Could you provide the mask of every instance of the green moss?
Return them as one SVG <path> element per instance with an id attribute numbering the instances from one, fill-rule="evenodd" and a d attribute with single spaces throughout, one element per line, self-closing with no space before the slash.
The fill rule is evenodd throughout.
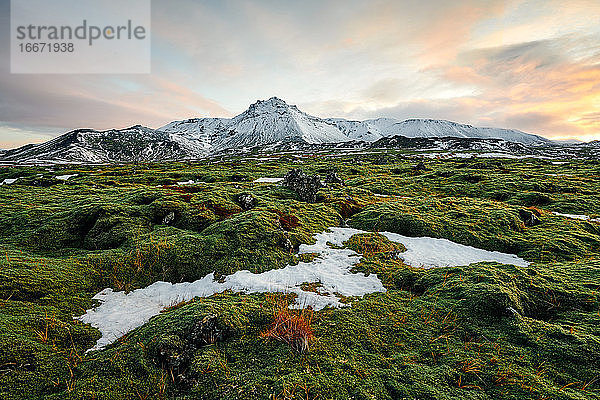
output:
<path id="1" fill-rule="evenodd" d="M 354 235 L 344 243 L 344 246 L 353 250 L 367 257 L 371 257 L 379 253 L 384 253 L 401 252 L 406 251 L 406 248 L 401 244 L 393 242 L 382 235 L 377 233 L 367 233 Z"/>
<path id="2" fill-rule="evenodd" d="M 415 171 L 405 152 L 377 154 L 302 160 L 302 169 L 312 174 L 335 169 L 346 185 L 323 188 L 320 203 L 300 203 L 290 191 L 276 185 L 251 183 L 260 176 L 280 176 L 299 165 L 293 157 L 283 156 L 271 161 L 229 159 L 215 163 L 206 162 L 66 167 L 53 173 L 37 167 L 3 168 L 0 179 L 22 177 L 14 184 L 0 187 L 0 398 L 12 399 L 193 399 L 334 398 L 427 399 L 599 399 L 600 366 L 600 224 L 552 215 L 550 211 L 599 216 L 600 166 L 592 162 L 577 161 L 555 166 L 543 160 L 428 160 L 428 171 Z M 351 300 L 350 307 L 314 312 L 313 326 L 317 339 L 306 354 L 297 354 L 285 344 L 259 337 L 273 320 L 272 295 L 221 294 L 172 307 L 101 351 L 85 353 L 99 337 L 98 331 L 73 319 L 93 306 L 92 296 L 105 287 L 129 291 L 160 280 L 191 281 L 214 271 L 219 277 L 243 269 L 260 272 L 313 258 L 295 255 L 300 244 L 313 242 L 313 234 L 345 223 L 374 233 L 353 236 L 345 245 L 363 255 L 353 272 L 378 275 L 388 291 Z M 466 245 L 518 254 L 533 264 L 526 268 L 488 262 L 453 268 L 424 269 L 405 266 L 399 257 L 403 249 L 375 231 L 446 238 Z M 208 315 L 215 314 L 229 333 L 223 341 L 207 346 L 191 346 L 190 333 L 197 322 Z M 540 225 L 526 227 L 518 211 L 533 206 L 540 215 Z M 239 193 L 253 194 L 257 206 L 244 212 L 235 199 Z M 76 172 L 79 176 L 62 183 L 53 176 Z M 176 185 L 187 180 L 201 182 L 193 185 Z"/>
<path id="3" fill-rule="evenodd" d="M 591 228 L 585 223 L 572 222 L 569 230 L 564 230 L 564 221 L 551 215 L 542 216 L 540 225 L 526 228 L 518 213 L 519 208 L 494 201 L 464 198 L 446 197 L 416 197 L 408 199 L 381 203 L 370 206 L 352 218 L 350 225 L 359 229 L 394 232 L 409 236 L 426 236 L 450 239 L 459 243 L 491 250 L 518 254 L 528 260 L 536 261 L 572 260 L 598 253 L 600 247 L 600 237 L 595 227 Z"/>

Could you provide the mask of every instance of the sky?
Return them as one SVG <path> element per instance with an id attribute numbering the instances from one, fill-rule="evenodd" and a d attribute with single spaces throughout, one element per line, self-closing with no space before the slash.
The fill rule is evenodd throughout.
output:
<path id="1" fill-rule="evenodd" d="M 0 1 L 0 148 L 10 148 L 46 140 L 75 128 L 113 129 L 139 124 L 156 128 L 174 120 L 196 117 L 230 117 L 240 113 L 257 100 L 276 96 L 312 115 L 360 120 L 379 117 L 444 119 L 476 125 L 517 129 L 555 139 L 600 140 L 600 0 L 483 1 L 473 0 L 360 0 L 266 0 L 246 1 L 152 0 L 152 55 L 151 74 L 125 74 L 23 75 L 10 73 L 9 30 L 9 0 Z"/>

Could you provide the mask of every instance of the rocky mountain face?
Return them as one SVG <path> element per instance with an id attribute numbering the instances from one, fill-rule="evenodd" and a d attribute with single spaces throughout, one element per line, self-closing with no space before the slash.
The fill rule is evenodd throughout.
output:
<path id="1" fill-rule="evenodd" d="M 189 154 L 184 147 L 172 139 L 168 133 L 140 126 L 134 126 L 129 128 L 118 130 L 99 131 L 84 129 L 69 132 L 44 143 L 26 145 L 17 149 L 7 150 L 0 158 L 4 161 L 33 163 L 40 162 L 78 162 L 89 163 L 150 161 L 186 158 Z"/>
<path id="2" fill-rule="evenodd" d="M 172 135 L 175 140 L 200 153 L 208 153 L 228 149 L 250 147 L 278 143 L 300 142 L 314 144 L 343 142 L 348 141 L 348 136 L 339 130 L 336 125 L 329 122 L 302 112 L 295 106 L 289 105 L 279 98 L 272 98 L 265 101 L 259 101 L 251 105 L 245 112 L 231 119 L 211 118 L 194 119 L 173 122 L 158 129 Z"/>
<path id="3" fill-rule="evenodd" d="M 524 150 L 528 146 L 547 146 L 555 144 L 542 137 L 515 130 L 491 128 L 480 128 L 443 120 L 415 119 L 400 121 L 388 118 L 382 118 L 363 121 L 352 121 L 341 119 L 323 119 L 309 115 L 278 98 L 274 97 L 267 100 L 254 103 L 244 112 L 232 118 L 199 118 L 172 122 L 158 129 L 153 129 L 137 125 L 126 129 L 102 131 L 83 129 L 72 131 L 42 144 L 34 144 L 0 152 L 0 160 L 11 162 L 72 162 L 91 163 L 153 161 L 195 159 L 222 152 L 239 151 L 260 147 L 271 148 L 325 147 L 338 146 L 346 147 L 385 146 L 399 147 L 403 144 L 413 149 L 420 146 L 439 147 L 443 150 L 480 148 L 484 150 Z"/>

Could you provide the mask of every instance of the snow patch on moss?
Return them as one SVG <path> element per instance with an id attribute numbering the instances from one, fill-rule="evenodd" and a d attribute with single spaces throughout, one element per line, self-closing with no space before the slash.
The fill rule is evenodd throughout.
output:
<path id="1" fill-rule="evenodd" d="M 340 246 L 354 235 L 367 232 L 357 229 L 335 227 L 315 235 L 315 244 L 300 245 L 299 254 L 316 253 L 317 257 L 309 262 L 303 262 L 280 269 L 274 269 L 257 274 L 242 270 L 226 277 L 222 282 L 216 281 L 212 273 L 194 282 L 172 283 L 159 281 L 145 288 L 135 290 L 129 293 L 114 291 L 110 288 L 104 289 L 93 297 L 101 303 L 98 307 L 89 310 L 78 319 L 99 329 L 102 335 L 92 350 L 99 349 L 113 342 L 126 333 L 140 326 L 169 306 L 198 297 L 205 297 L 228 290 L 246 293 L 273 292 L 292 293 L 296 295 L 296 302 L 291 306 L 300 308 L 310 306 L 317 311 L 327 306 L 340 307 L 347 305 L 340 301 L 340 297 L 363 296 L 367 294 L 386 290 L 376 274 L 351 273 L 351 269 L 360 261 L 360 255 L 354 251 Z M 418 267 L 439 267 L 467 265 L 475 262 L 490 261 L 525 266 L 527 262 L 513 255 L 479 249 L 455 243 L 448 240 L 425 237 L 415 238 L 388 232 L 380 232 L 391 241 L 402 243 L 407 249 L 401 256 L 407 264 Z M 316 292 L 302 290 L 303 283 L 320 283 Z"/>

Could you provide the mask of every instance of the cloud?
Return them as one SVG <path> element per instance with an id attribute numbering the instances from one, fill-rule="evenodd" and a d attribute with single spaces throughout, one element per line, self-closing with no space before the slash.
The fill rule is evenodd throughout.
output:
<path id="1" fill-rule="evenodd" d="M 424 118 L 443 119 L 467 123 L 482 124 L 486 123 L 485 119 L 477 118 L 478 111 L 485 105 L 481 102 L 471 98 L 459 98 L 447 100 L 436 100 L 424 99 L 405 102 L 400 102 L 392 106 L 382 108 L 372 109 L 365 108 L 359 103 L 339 103 L 334 101 L 321 103 L 303 105 L 306 109 L 315 110 L 327 110 L 316 114 L 323 117 L 335 117 L 353 119 L 369 119 L 383 117 L 393 118 L 401 120 L 412 118 Z"/>
<path id="2" fill-rule="evenodd" d="M 600 129 L 600 112 L 593 112 L 589 113 L 585 113 L 581 114 L 581 116 L 574 121 L 573 122 L 583 126 L 585 127 L 589 127 L 595 129 Z"/>
<path id="3" fill-rule="evenodd" d="M 400 93 L 410 90 L 410 86 L 403 80 L 395 78 L 388 78 L 377 81 L 362 92 L 367 99 L 380 103 L 389 103 L 397 101 Z"/>
<path id="4" fill-rule="evenodd" d="M 52 81 L 43 76 L 0 75 L 0 85 L 2 89 L 0 100 L 0 120 L 29 125 L 49 126 L 70 129 L 81 127 L 93 127 L 99 129 L 122 127 L 140 123 L 152 126 L 159 126 L 177 118 L 186 118 L 190 116 L 226 116 L 231 114 L 217 103 L 176 82 L 158 77 L 133 78 L 129 77 L 122 82 L 116 76 L 102 76 L 88 81 L 85 76 L 57 76 Z"/>
<path id="5" fill-rule="evenodd" d="M 0 149 L 9 149 L 21 146 L 25 141 L 28 143 L 40 143 L 52 139 L 58 132 L 53 128 L 31 127 L 27 127 L 21 126 L 17 127 L 0 121 Z"/>
<path id="6" fill-rule="evenodd" d="M 242 111 L 257 99 L 279 96 L 309 112 L 322 117 L 338 116 L 356 119 L 385 116 L 404 118 L 420 117 L 449 119 L 479 125 L 511 127 L 549 136 L 579 135 L 600 137 L 596 111 L 600 102 L 600 29 L 596 22 L 600 14 L 599 2 L 583 0 L 558 1 L 484 0 L 443 1 L 345 0 L 287 2 L 264 0 L 255 2 L 179 0 L 176 7 L 168 0 L 154 0 L 152 28 L 152 75 L 10 75 L 7 39 L 0 43 L 0 120 L 25 127 L 50 127 L 65 130 L 81 127 L 104 129 L 140 124 L 156 127 L 172 120 L 198 116 L 230 116 Z M 8 38 L 8 0 L 0 0 L 0 31 L 4 40 Z M 23 135 L 24 142 L 32 136 Z"/>
<path id="7" fill-rule="evenodd" d="M 600 100 L 600 65 L 594 62 L 600 51 L 594 44 L 600 42 L 600 35 L 588 35 L 581 37 L 569 35 L 558 38 L 526 42 L 497 47 L 469 50 L 458 57 L 460 64 L 439 65 L 428 70 L 439 76 L 440 81 L 449 82 L 474 88 L 477 93 L 476 98 L 483 101 L 477 108 L 479 119 L 485 118 L 495 125 L 522 129 L 549 136 L 567 136 L 584 135 L 588 137 L 600 134 L 597 125 L 589 123 L 584 115 L 588 115 L 597 105 Z M 590 47 L 580 46 L 586 42 Z"/>

